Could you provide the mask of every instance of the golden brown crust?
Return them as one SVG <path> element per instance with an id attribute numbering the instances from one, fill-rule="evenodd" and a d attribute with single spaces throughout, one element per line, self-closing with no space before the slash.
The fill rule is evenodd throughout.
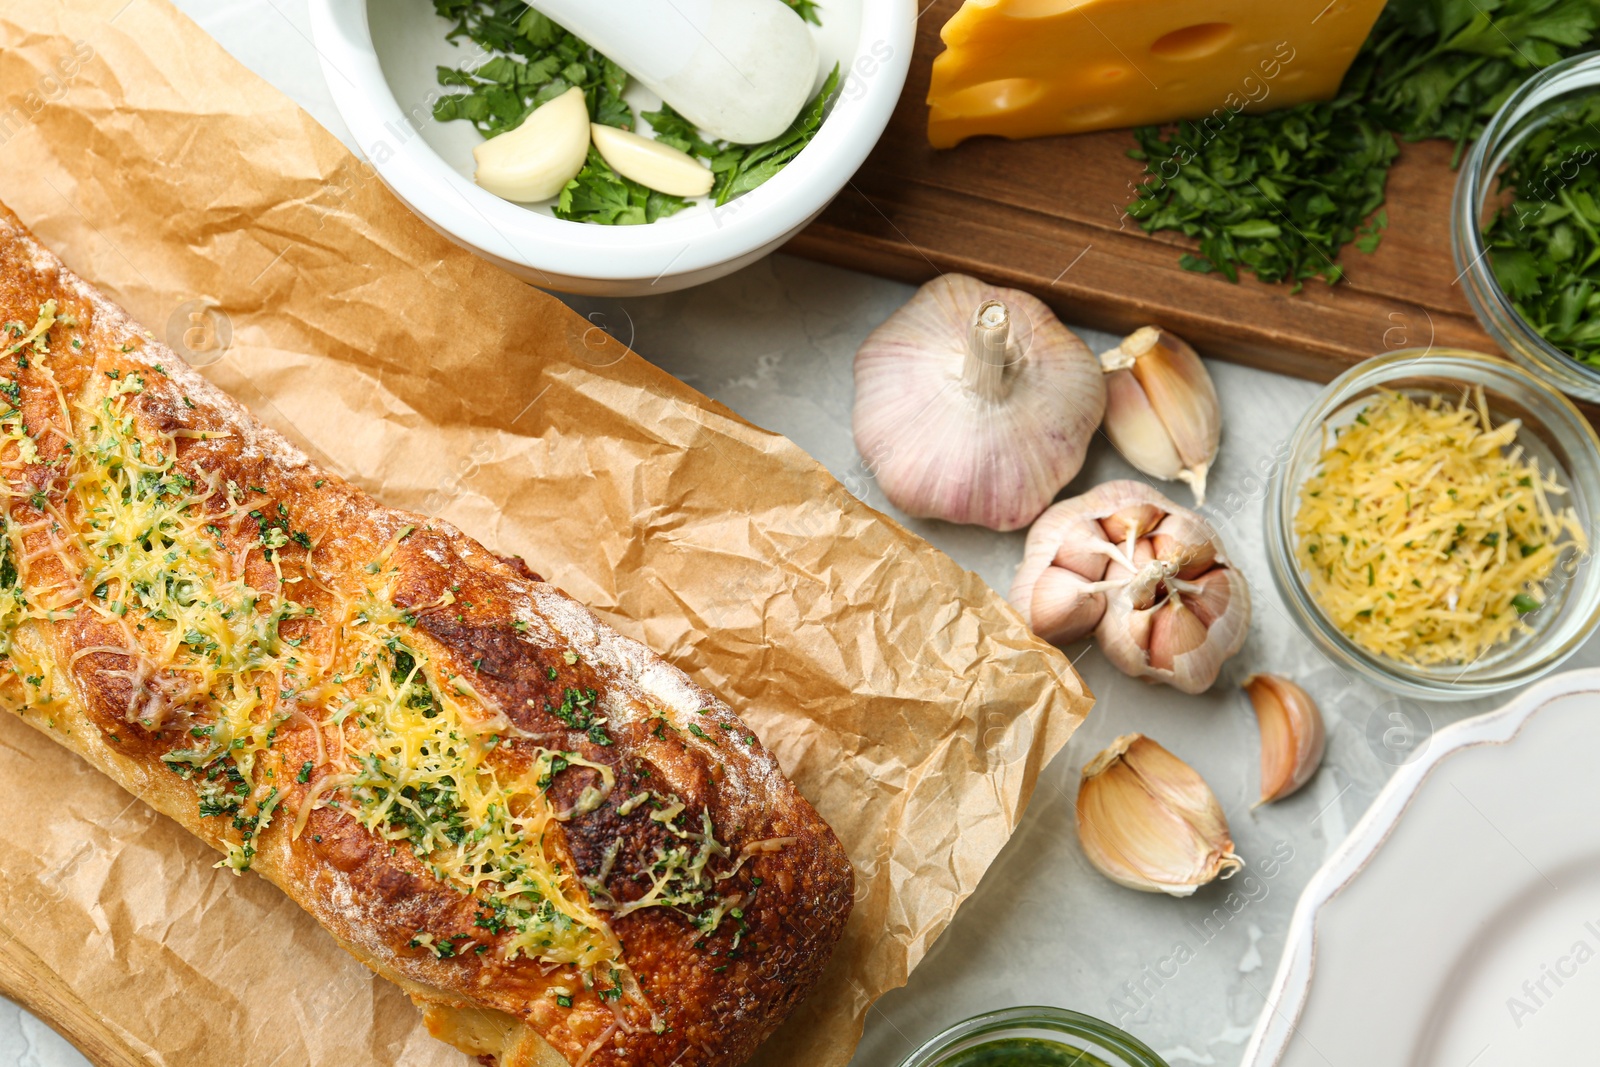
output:
<path id="1" fill-rule="evenodd" d="M 391 847 L 342 808 L 316 807 L 293 840 L 294 817 L 328 779 L 321 750 L 332 740 L 303 713 L 285 721 L 263 763 L 283 789 L 285 814 L 258 838 L 254 870 L 271 879 L 362 960 L 427 1005 L 430 1029 L 476 1055 L 498 1055 L 505 1067 L 561 1060 L 599 1065 L 735 1064 L 744 1061 L 816 982 L 843 929 L 854 896 L 852 868 L 836 838 L 743 723 L 722 703 L 636 643 L 621 637 L 518 561 L 497 556 L 446 524 L 388 509 L 307 459 L 153 340 L 40 246 L 9 212 L 0 207 L 0 319 L 31 325 L 48 299 L 74 319 L 78 348 L 56 341 L 48 352 L 49 376 L 12 351 L 0 359 L 0 374 L 14 381 L 40 462 L 19 466 L 16 443 L 4 446 L 13 488 L 11 519 L 29 550 L 29 585 L 69 579 L 74 561 L 51 549 L 48 515 L 74 517 L 56 473 L 75 428 L 62 424 L 62 400 L 88 402 L 104 396 L 106 374 L 142 376 L 143 390 L 125 399 L 142 439 L 175 440 L 179 470 L 216 473 L 251 492 L 251 506 L 316 548 L 290 542 L 275 554 L 284 580 L 306 577 L 295 596 L 329 614 L 339 596 L 361 587 L 360 569 L 390 545 L 398 572 L 392 600 L 415 624 L 408 637 L 444 670 L 467 679 L 487 710 L 509 718 L 515 737 L 493 755 L 503 768 L 526 764 L 538 744 L 570 751 L 611 769 L 617 784 L 597 809 L 556 825 L 555 853 L 619 904 L 638 899 L 649 885 L 648 858 L 669 842 L 670 827 L 627 799 L 649 790 L 681 799 L 689 827 L 707 815 L 727 853 L 714 858 L 719 895 L 740 902 L 739 915 L 702 934 L 688 910 L 649 906 L 611 924 L 654 1011 L 604 998 L 573 969 L 504 955 L 478 900 L 441 881 L 408 849 Z M 171 773 L 160 758 L 187 744 L 186 724 L 200 712 L 177 678 L 147 671 L 116 622 L 87 611 L 69 620 L 28 623 L 14 639 L 67 666 L 71 694 L 47 709 L 29 705 L 20 679 L 0 680 L 0 698 L 11 708 L 216 847 L 225 841 L 223 821 L 197 815 L 195 783 Z M 256 544 L 256 526 L 237 523 L 215 530 L 219 546 L 239 558 L 251 586 L 270 589 L 280 578 Z M 594 690 L 609 719 L 601 740 L 555 715 L 566 689 Z M 334 626 L 302 617 L 283 623 L 282 634 L 321 654 L 341 638 Z M 598 773 L 578 767 L 549 787 L 555 805 L 570 808 Z M 444 957 L 414 939 L 422 930 L 472 949 Z M 491 1053 L 480 1047 L 496 1031 L 511 1035 Z M 555 986 L 572 990 L 572 1007 L 557 1004 Z M 190 431 L 225 434 L 205 441 Z"/>

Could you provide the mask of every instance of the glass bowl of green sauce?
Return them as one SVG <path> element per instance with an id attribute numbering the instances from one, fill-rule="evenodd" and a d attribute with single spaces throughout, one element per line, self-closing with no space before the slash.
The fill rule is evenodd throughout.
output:
<path id="1" fill-rule="evenodd" d="M 988 1012 L 954 1025 L 915 1051 L 900 1067 L 1168 1067 L 1147 1045 L 1109 1023 L 1069 1010 L 1043 1006 L 1027 1006 Z"/>
<path id="2" fill-rule="evenodd" d="M 1467 300 L 1485 330 L 1505 352 L 1571 396 L 1600 403 L 1600 52 L 1591 52 L 1554 63 L 1528 79 L 1493 115 L 1461 166 L 1455 190 L 1451 224 L 1453 256 Z"/>

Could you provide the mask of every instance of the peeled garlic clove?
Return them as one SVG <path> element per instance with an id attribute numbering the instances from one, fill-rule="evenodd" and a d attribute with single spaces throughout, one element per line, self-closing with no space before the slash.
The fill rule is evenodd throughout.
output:
<path id="1" fill-rule="evenodd" d="M 928 284 L 865 340 L 855 358 L 854 436 L 861 456 L 892 504 L 911 516 L 977 524 L 1001 531 L 1020 528 L 1035 519 L 1080 468 L 1105 404 L 1105 385 L 1094 357 L 1042 302 L 1023 292 L 990 286 L 964 275 L 945 275 Z"/>
<path id="2" fill-rule="evenodd" d="M 1229 877 L 1244 865 L 1235 852 L 1226 818 L 1212 791 L 1192 768 L 1150 739 L 1136 733 L 1119 737 L 1084 768 L 1076 805 L 1079 839 L 1088 860 L 1108 878 L 1129 888 L 1184 897 L 1218 877 Z"/>
<path id="3" fill-rule="evenodd" d="M 1108 405 L 1105 431 L 1112 442 L 1132 465 L 1155 478 L 1184 480 L 1193 488 L 1197 504 L 1203 504 L 1206 475 L 1215 458 L 1220 438 L 1220 405 L 1212 379 L 1196 353 L 1185 341 L 1157 327 L 1145 327 L 1126 337 L 1118 347 L 1100 356 L 1108 378 Z"/>
<path id="4" fill-rule="evenodd" d="M 679 197 L 699 197 L 710 192 L 714 179 L 713 171 L 689 154 L 659 141 L 608 125 L 593 123 L 591 127 L 591 137 L 602 158 L 617 174 L 658 192 Z"/>
<path id="5" fill-rule="evenodd" d="M 1052 643 L 1065 644 L 1078 640 L 1093 631 L 1105 609 L 1104 595 L 1093 590 L 1089 583 L 1074 572 L 1060 567 L 1049 567 L 1034 585 L 1030 607 L 1031 625 L 1039 636 Z"/>
<path id="6" fill-rule="evenodd" d="M 555 198 L 584 166 L 590 142 L 590 118 L 583 90 L 575 87 L 535 109 L 518 127 L 483 142 L 474 149 L 476 184 L 495 195 L 517 202 L 531 202 Z"/>
<path id="7" fill-rule="evenodd" d="M 1270 674 L 1256 674 L 1242 684 L 1257 714 L 1261 737 L 1261 804 L 1281 799 L 1302 787 L 1316 773 L 1324 754 L 1326 737 L 1324 721 L 1317 705 L 1303 688 L 1284 677 Z"/>

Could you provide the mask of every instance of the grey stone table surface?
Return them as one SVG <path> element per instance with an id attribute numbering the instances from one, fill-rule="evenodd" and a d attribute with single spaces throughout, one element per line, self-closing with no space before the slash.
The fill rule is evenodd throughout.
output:
<path id="1" fill-rule="evenodd" d="M 979 1011 L 1021 1004 L 1055 1004 L 1111 1019 L 1149 1043 L 1171 1064 L 1235 1065 L 1262 1009 L 1297 894 L 1394 770 L 1386 752 L 1367 741 L 1370 726 L 1396 709 L 1393 699 L 1353 679 L 1320 655 L 1291 621 L 1267 574 L 1262 531 L 1264 476 L 1279 455 L 1291 426 L 1319 390 L 1314 384 L 1226 364 L 1211 364 L 1224 406 L 1224 441 L 1207 510 L 1252 585 L 1256 607 L 1249 642 L 1209 695 L 1190 697 L 1123 677 L 1087 645 L 1068 650 L 1098 698 L 1097 711 L 1047 771 L 1014 839 L 904 989 L 891 992 L 872 1010 L 855 1067 L 890 1067 L 943 1027 Z M 792 438 L 870 504 L 895 515 L 858 459 L 850 432 L 853 353 L 866 334 L 911 295 L 909 287 L 776 254 L 719 282 L 686 292 L 629 300 L 570 299 L 577 310 L 667 370 L 751 420 Z M 1080 766 L 1115 736 L 1134 730 L 1150 734 L 1195 766 L 1219 793 L 1248 866 L 1243 874 L 1182 901 L 1127 891 L 1103 879 L 1083 860 L 1073 829 L 1073 803 Z M 179 5 L 245 63 L 349 142 L 321 77 L 301 0 L 178 0 Z M 1258 785 L 1259 746 L 1254 718 L 1236 683 L 1262 668 L 1293 676 L 1314 693 L 1329 720 L 1329 747 L 1324 769 L 1305 790 L 1279 805 L 1251 810 Z M 1022 553 L 1023 536 L 896 517 L 1004 593 Z M 0 1000 L 0 1067 L 65 1067 L 85 1062 L 70 1047 L 18 1007 Z M 1101 437 L 1073 490 L 1133 473 Z M 1436 727 L 1488 707 L 1483 702 L 1430 706 L 1425 712 Z M 1572 665 L 1600 664 L 1600 643 L 1590 641 Z M 1115 339 L 1084 330 L 1091 349 L 1108 349 Z"/>

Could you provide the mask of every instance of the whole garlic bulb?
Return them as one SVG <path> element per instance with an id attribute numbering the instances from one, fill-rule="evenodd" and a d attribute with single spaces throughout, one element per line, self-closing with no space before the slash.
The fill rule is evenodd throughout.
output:
<path id="1" fill-rule="evenodd" d="M 1110 440 L 1128 462 L 1143 473 L 1165 480 L 1182 480 L 1191 486 L 1198 506 L 1204 504 L 1207 473 L 1216 456 L 1220 438 L 1220 403 L 1211 377 L 1193 348 L 1175 335 L 1156 327 L 1143 327 L 1100 357 L 1107 378 L 1108 402 L 1105 429 Z"/>
<path id="2" fill-rule="evenodd" d="M 864 341 L 855 358 L 854 436 L 859 451 L 893 505 L 912 516 L 976 524 L 1003 531 L 1021 528 L 1034 519 L 1081 468 L 1089 442 L 1104 413 L 1106 395 L 1102 372 L 1090 351 L 1042 302 L 1023 292 L 991 286 L 965 275 L 949 274 L 929 282 Z"/>
<path id="3" fill-rule="evenodd" d="M 1249 589 L 1241 573 L 1229 565 L 1219 535 L 1202 519 L 1140 482 L 1112 481 L 1049 508 L 1032 527 L 1009 599 L 1036 633 L 1055 644 L 1066 644 L 1093 632 L 1106 658 L 1126 674 L 1162 682 L 1189 693 L 1201 693 L 1215 681 L 1225 660 L 1239 652 L 1247 634 L 1250 615 Z"/>
<path id="4" fill-rule="evenodd" d="M 1084 767 L 1076 804 L 1078 835 L 1086 858 L 1108 878 L 1129 888 L 1184 897 L 1218 877 L 1228 878 L 1244 865 L 1235 850 L 1226 818 L 1213 792 L 1197 772 L 1153 740 L 1136 733 L 1121 736 Z"/>

